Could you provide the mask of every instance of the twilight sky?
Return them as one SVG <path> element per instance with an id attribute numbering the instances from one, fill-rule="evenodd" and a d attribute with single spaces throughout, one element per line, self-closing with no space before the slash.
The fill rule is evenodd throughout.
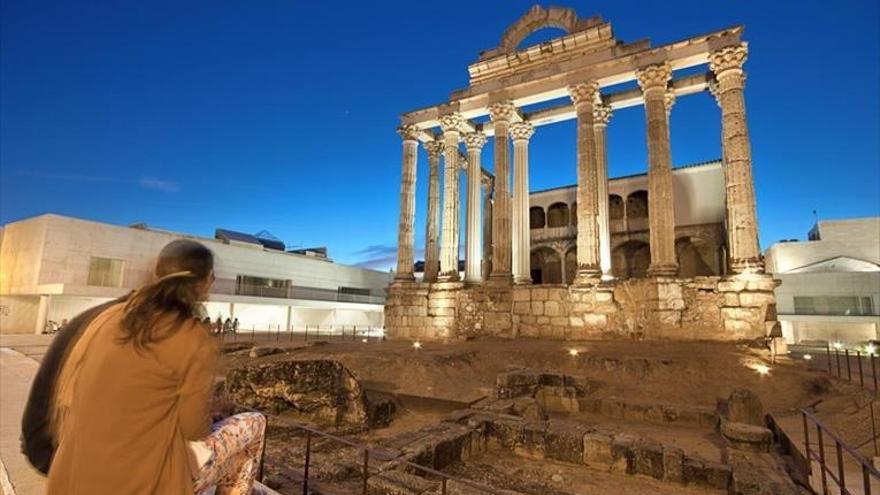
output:
<path id="1" fill-rule="evenodd" d="M 467 67 L 482 50 L 496 46 L 504 29 L 529 9 L 535 1 L 401 2 L 212 1 L 84 2 L 0 0 L 0 224 L 48 212 L 125 225 L 137 222 L 210 237 L 217 226 L 251 233 L 266 229 L 293 246 L 327 245 L 336 261 L 385 268 L 393 261 L 397 234 L 401 148 L 396 129 L 400 113 L 446 101 L 451 91 L 467 86 Z M 741 23 L 750 46 L 746 99 L 752 142 L 762 248 L 782 239 L 805 237 L 816 209 L 820 219 L 880 215 L 880 4 L 876 0 L 737 2 L 667 1 L 553 1 L 574 8 L 584 17 L 599 14 L 612 23 L 617 39 L 629 42 L 649 37 L 655 46 Z M 671 120 L 673 164 L 680 165 L 719 158 L 720 112 L 708 93 L 678 99 Z M 575 125 L 569 122 L 538 128 L 530 146 L 532 190 L 575 183 Z M 643 108 L 616 111 L 609 128 L 609 165 L 611 177 L 646 171 L 647 156 Z M 423 245 L 427 158 L 420 150 L 417 196 L 416 244 Z M 542 41 L 561 33 L 545 29 L 525 42 Z M 482 161 L 492 168 L 491 146 L 485 147 Z"/>

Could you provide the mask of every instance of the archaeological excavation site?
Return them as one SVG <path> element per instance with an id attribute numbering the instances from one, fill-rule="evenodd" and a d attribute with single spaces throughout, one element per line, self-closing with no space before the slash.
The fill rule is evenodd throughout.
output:
<path id="1" fill-rule="evenodd" d="M 870 438 L 867 404 L 873 395 L 857 385 L 830 380 L 823 365 L 781 356 L 772 361 L 768 349 L 744 343 L 617 341 L 571 342 L 490 339 L 416 345 L 400 341 L 226 343 L 225 350 L 226 377 L 218 391 L 241 406 L 266 412 L 270 417 L 262 483 L 281 493 L 416 495 L 429 494 L 581 495 L 586 494 L 809 494 L 809 464 L 802 455 L 804 425 L 814 417 L 849 441 Z M 826 434 L 824 441 L 833 446 L 834 439 Z M 870 445 L 861 449 L 870 456 Z"/>

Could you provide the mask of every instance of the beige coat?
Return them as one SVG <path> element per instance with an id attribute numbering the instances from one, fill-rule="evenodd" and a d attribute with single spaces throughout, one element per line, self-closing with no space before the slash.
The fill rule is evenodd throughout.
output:
<path id="1" fill-rule="evenodd" d="M 111 494 L 151 494 L 172 495 L 193 493 L 193 475 L 186 442 L 203 438 L 209 433 L 209 404 L 217 361 L 217 346 L 204 325 L 193 318 L 180 322 L 169 315 L 159 321 L 159 335 L 164 334 L 174 326 L 180 327 L 172 336 L 152 345 L 147 351 L 138 351 L 131 345 L 117 342 L 122 333 L 120 326 L 123 304 L 111 307 L 92 322 L 95 337 L 89 344 L 73 380 L 74 387 L 69 411 L 60 428 L 58 448 L 49 472 L 48 495 Z M 67 362 L 61 374 L 70 372 Z"/>

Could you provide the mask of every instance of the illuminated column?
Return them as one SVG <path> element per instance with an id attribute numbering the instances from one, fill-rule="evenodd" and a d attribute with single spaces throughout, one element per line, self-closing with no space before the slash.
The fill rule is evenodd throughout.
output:
<path id="1" fill-rule="evenodd" d="M 465 134 L 463 138 L 467 149 L 468 157 L 467 180 L 467 207 L 465 279 L 466 282 L 476 283 L 481 281 L 480 227 L 481 209 L 481 174 L 482 170 L 480 157 L 481 151 L 487 140 L 486 135 L 478 132 Z"/>
<path id="2" fill-rule="evenodd" d="M 512 230 L 512 267 L 514 283 L 521 284 L 531 283 L 530 272 L 529 189 L 529 158 L 528 151 L 529 141 L 534 133 L 533 125 L 528 122 L 519 122 L 511 125 L 509 131 L 514 147 L 514 180 Z"/>
<path id="3" fill-rule="evenodd" d="M 508 284 L 511 280 L 511 203 L 509 189 L 509 155 L 508 132 L 510 121 L 513 117 L 516 110 L 511 102 L 500 102 L 490 106 L 489 111 L 494 127 L 494 163 L 495 183 L 493 221 L 493 252 L 491 280 Z"/>
<path id="4" fill-rule="evenodd" d="M 749 136 L 745 112 L 744 90 L 745 76 L 742 68 L 747 56 L 747 45 L 741 44 L 724 48 L 710 54 L 710 67 L 717 80 L 715 91 L 722 116 L 722 151 L 725 170 L 728 242 L 730 257 L 730 268 L 735 273 L 764 273 L 764 266 L 759 247 L 756 208 Z"/>
<path id="5" fill-rule="evenodd" d="M 493 243 L 492 238 L 493 206 L 493 200 L 494 178 L 485 174 L 482 178 L 482 185 L 484 189 L 483 202 L 483 239 L 482 280 L 487 281 L 491 272 Z"/>
<path id="6" fill-rule="evenodd" d="M 398 239 L 397 268 L 395 280 L 402 281 L 414 281 L 413 269 L 414 259 L 413 249 L 414 244 L 415 190 L 418 128 L 413 125 L 401 126 L 398 131 L 403 139 L 403 155 L 401 189 L 401 200 Z"/>
<path id="7" fill-rule="evenodd" d="M 598 102 L 594 109 L 594 122 L 597 162 L 598 223 L 599 235 L 599 255 L 601 272 L 604 277 L 612 277 L 610 222 L 609 214 L 608 174 L 607 159 L 607 126 L 612 114 L 610 106 Z"/>
<path id="8" fill-rule="evenodd" d="M 577 175 L 578 179 L 577 194 L 577 265 L 574 280 L 575 285 L 597 284 L 600 280 L 599 251 L 597 176 L 597 154 L 593 118 L 594 102 L 599 90 L 598 83 L 593 81 L 575 84 L 568 88 L 574 104 L 577 117 Z"/>
<path id="9" fill-rule="evenodd" d="M 433 141 L 423 144 L 428 154 L 429 168 L 428 199 L 426 227 L 425 260 L 424 281 L 435 282 L 439 273 L 439 256 L 440 252 L 439 239 L 440 217 L 440 185 L 439 176 L 440 158 L 445 144 L 440 141 Z"/>
<path id="10" fill-rule="evenodd" d="M 459 281 L 457 236 L 455 230 L 457 223 L 455 219 L 459 198 L 457 194 L 459 170 L 458 159 L 459 149 L 458 145 L 460 135 L 458 130 L 462 122 L 462 117 L 458 113 L 441 116 L 440 121 L 443 130 L 444 152 L 444 187 L 442 233 L 440 259 L 440 268 L 439 281 Z"/>
<path id="11" fill-rule="evenodd" d="M 649 169 L 648 174 L 648 183 L 649 234 L 651 261 L 647 274 L 656 277 L 671 277 L 677 275 L 678 267 L 675 250 L 673 185 L 671 167 L 670 137 L 666 104 L 667 86 L 671 76 L 671 68 L 668 63 L 650 66 L 637 71 L 636 75 L 644 97 L 647 124 Z"/>

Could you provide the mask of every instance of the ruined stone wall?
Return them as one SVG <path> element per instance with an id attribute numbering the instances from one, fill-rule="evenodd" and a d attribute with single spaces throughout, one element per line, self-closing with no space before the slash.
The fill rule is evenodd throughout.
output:
<path id="1" fill-rule="evenodd" d="M 775 282 L 769 275 L 730 277 L 707 276 L 684 279 L 645 278 L 627 280 L 593 287 L 532 285 L 500 286 L 489 284 L 466 286 L 461 283 L 401 284 L 390 286 L 386 303 L 386 331 L 390 338 L 441 340 L 482 337 L 529 338 L 572 340 L 607 338 L 650 338 L 729 340 L 750 339 L 765 336 L 776 322 L 774 291 Z"/>

